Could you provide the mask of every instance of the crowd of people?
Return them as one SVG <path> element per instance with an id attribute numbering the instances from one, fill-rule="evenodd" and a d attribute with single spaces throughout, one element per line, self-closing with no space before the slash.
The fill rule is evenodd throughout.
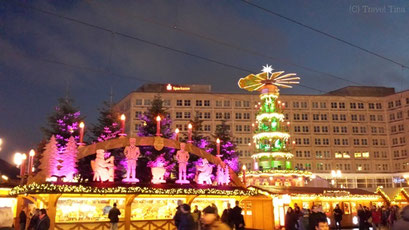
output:
<path id="1" fill-rule="evenodd" d="M 401 211 L 398 206 L 386 206 L 378 207 L 374 206 L 370 207 L 359 205 L 357 213 L 359 230 L 405 230 L 409 229 L 409 206 L 407 206 Z M 288 207 L 285 218 L 285 230 L 328 230 L 329 227 L 327 215 L 324 213 L 321 205 L 314 205 L 311 209 L 301 209 L 296 203 L 293 207 Z M 341 230 L 342 228 L 342 221 L 344 213 L 338 204 L 337 204 L 333 211 L 332 215 L 334 222 L 334 229 Z"/>
<path id="2" fill-rule="evenodd" d="M 50 220 L 47 214 L 47 213 L 46 209 L 35 209 L 34 212 L 28 220 L 28 218 L 24 209 L 19 213 L 19 229 L 22 230 L 49 230 L 50 226 Z"/>
<path id="3" fill-rule="evenodd" d="M 231 230 L 229 229 L 244 230 L 245 226 L 244 218 L 242 214 L 242 208 L 239 207 L 239 203 L 240 202 L 236 201 L 236 205 L 233 209 L 229 203 L 227 207 L 223 212 L 222 216 L 220 218 L 217 206 L 214 204 L 208 206 L 201 211 L 199 210 L 197 205 L 195 205 L 195 209 L 191 213 L 191 207 L 187 204 L 183 204 L 183 202 L 179 200 L 177 209 L 173 219 L 175 223 L 177 230 Z"/>

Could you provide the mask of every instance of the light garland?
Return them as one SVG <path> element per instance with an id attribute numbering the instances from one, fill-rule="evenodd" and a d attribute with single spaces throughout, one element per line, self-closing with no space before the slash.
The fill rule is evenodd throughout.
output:
<path id="1" fill-rule="evenodd" d="M 279 121 L 284 121 L 285 116 L 283 115 L 285 114 L 275 113 L 262 113 L 264 114 L 260 114 L 256 116 L 256 120 L 260 122 L 264 119 L 270 119 L 275 118 L 281 120 Z"/>
<path id="2" fill-rule="evenodd" d="M 32 184 L 14 187 L 10 192 L 9 195 L 27 194 L 56 193 L 70 193 L 93 194 L 139 194 L 162 195 L 210 195 L 233 196 L 251 196 L 258 195 L 257 192 L 250 190 L 236 189 L 230 190 L 226 190 L 211 188 L 163 188 L 141 187 L 137 186 L 129 187 L 124 187 L 120 186 L 108 188 L 102 188 L 90 186 L 78 185 L 64 185 L 46 184 L 42 184 L 32 183 Z"/>
<path id="3" fill-rule="evenodd" d="M 274 97 L 272 98 L 277 99 L 278 98 L 278 94 L 264 93 L 266 94 L 260 94 L 260 99 L 263 100 L 267 98 L 269 98 Z"/>
<path id="4" fill-rule="evenodd" d="M 263 152 L 261 153 L 257 153 L 252 155 L 251 157 L 254 159 L 256 159 L 264 157 L 280 157 L 290 159 L 288 158 L 293 158 L 294 155 L 292 153 L 288 152 Z"/>
<path id="5" fill-rule="evenodd" d="M 258 140 L 264 138 L 282 138 L 287 139 L 291 136 L 287 133 L 281 132 L 262 132 L 264 133 L 259 133 L 254 135 L 253 138 L 254 140 Z"/>
<path id="6" fill-rule="evenodd" d="M 264 171 L 246 171 L 246 177 L 250 177 L 251 176 L 255 177 L 268 176 L 266 177 L 273 176 L 284 176 L 291 177 L 289 176 L 308 177 L 312 177 L 313 174 L 312 173 L 308 171 L 294 170 L 268 170 Z"/>

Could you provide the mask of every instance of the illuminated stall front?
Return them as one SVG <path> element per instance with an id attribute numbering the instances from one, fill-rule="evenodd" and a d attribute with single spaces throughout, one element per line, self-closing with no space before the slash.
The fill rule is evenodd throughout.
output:
<path id="1" fill-rule="evenodd" d="M 251 187 L 249 188 L 259 190 L 260 193 L 271 196 L 272 198 L 274 213 L 274 226 L 277 228 L 284 226 L 285 222 L 285 214 L 289 206 L 293 208 L 296 203 L 301 209 L 311 209 L 313 205 L 317 206 L 321 205 L 324 213 L 327 215 L 329 224 L 334 227 L 333 211 L 338 203 L 345 214 L 341 224 L 346 227 L 356 227 L 358 224 L 357 213 L 357 209 L 359 205 L 370 207 L 372 205 L 381 206 L 386 204 L 385 200 L 378 194 L 359 189 L 336 189 L 312 187 L 277 187 L 265 188 Z"/>

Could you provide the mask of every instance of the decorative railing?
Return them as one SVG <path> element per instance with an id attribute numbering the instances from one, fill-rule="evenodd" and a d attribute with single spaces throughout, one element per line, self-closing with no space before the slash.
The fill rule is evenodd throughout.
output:
<path id="1" fill-rule="evenodd" d="M 175 230 L 176 228 L 174 224 L 174 221 L 170 219 L 164 220 L 144 220 L 132 221 L 129 229 L 136 230 Z M 58 230 L 110 230 L 110 222 L 74 222 L 72 223 L 55 223 L 55 229 Z M 125 223 L 122 221 L 118 223 L 118 230 L 125 230 Z"/>

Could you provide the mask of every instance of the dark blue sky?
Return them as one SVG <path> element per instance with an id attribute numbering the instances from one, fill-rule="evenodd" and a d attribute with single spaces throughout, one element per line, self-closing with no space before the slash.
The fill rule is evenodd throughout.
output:
<path id="1" fill-rule="evenodd" d="M 355 84 L 331 78 L 331 74 L 361 84 L 394 87 L 399 91 L 409 89 L 409 70 L 268 13 L 237 0 L 215 1 L 206 0 L 200 1 L 177 0 L 147 1 L 0 1 L 0 136 L 5 140 L 0 158 L 11 161 L 13 152 L 26 151 L 35 146 L 41 137 L 40 127 L 45 124 L 46 116 L 52 112 L 58 98 L 69 92 L 89 124 L 95 121 L 98 108 L 104 100 L 109 100 L 109 92 L 112 87 L 114 100 L 118 100 L 144 83 L 149 82 L 188 84 L 211 84 L 215 92 L 239 92 L 236 82 L 248 72 L 206 61 L 123 36 L 125 34 L 252 71 L 260 72 L 262 65 L 271 64 L 274 69 L 298 73 L 302 84 L 317 90 L 298 86 L 283 93 L 299 93 L 316 94 Z M 394 60 L 409 66 L 409 1 L 343 1 L 339 0 L 291 1 L 251 1 L 251 2 Z M 64 16 L 102 27 L 108 31 L 67 20 L 53 14 Z M 306 68 L 313 69 L 326 74 L 311 71 Z"/>

